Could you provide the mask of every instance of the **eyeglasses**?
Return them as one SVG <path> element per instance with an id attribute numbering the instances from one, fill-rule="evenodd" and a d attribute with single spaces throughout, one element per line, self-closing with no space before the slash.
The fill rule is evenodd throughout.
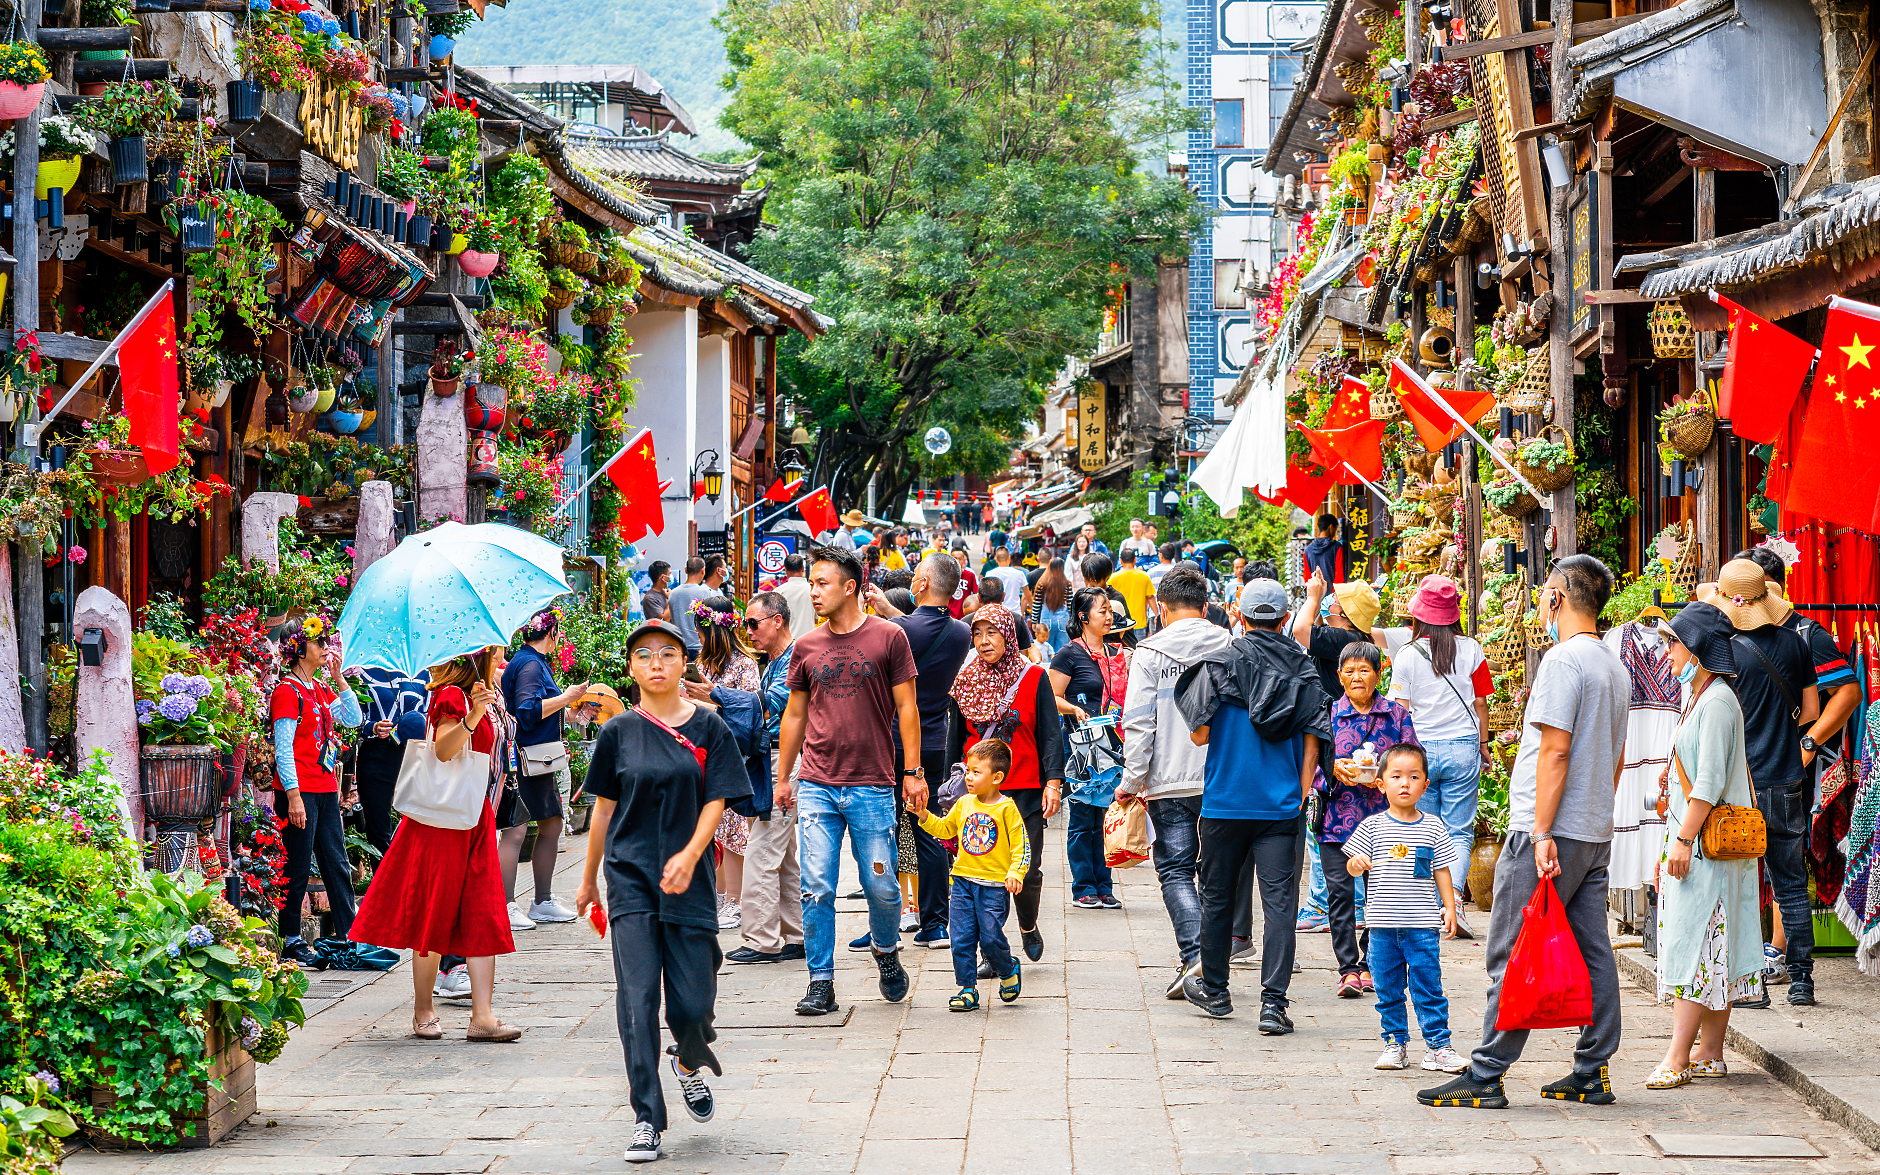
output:
<path id="1" fill-rule="evenodd" d="M 650 665 L 656 657 L 661 664 L 670 666 L 682 662 L 684 658 L 683 650 L 670 646 L 664 646 L 656 649 L 642 647 L 633 651 L 633 660 L 642 665 Z"/>
<path id="2" fill-rule="evenodd" d="M 769 616 L 751 616 L 747 615 L 743 622 L 744 626 L 747 630 L 755 631 Z"/>

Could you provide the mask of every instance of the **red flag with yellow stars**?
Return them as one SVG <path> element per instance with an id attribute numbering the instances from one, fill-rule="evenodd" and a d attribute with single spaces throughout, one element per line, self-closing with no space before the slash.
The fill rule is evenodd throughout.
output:
<path id="1" fill-rule="evenodd" d="M 1463 426 L 1436 401 L 1442 400 L 1466 421 L 1479 421 L 1494 403 L 1493 392 L 1433 388 L 1400 359 L 1393 359 L 1390 365 L 1389 386 L 1398 396 L 1407 415 L 1427 452 L 1437 452 L 1463 434 Z"/>
<path id="2" fill-rule="evenodd" d="M 117 354 L 130 442 L 140 449 L 150 473 L 157 477 L 178 465 L 181 443 L 178 362 L 173 301 L 167 295 L 122 343 Z"/>
<path id="3" fill-rule="evenodd" d="M 1359 424 L 1370 419 L 1370 391 L 1368 385 L 1357 376 L 1345 375 L 1333 404 L 1319 427 L 1326 430 L 1339 429 Z"/>
<path id="4" fill-rule="evenodd" d="M 1880 448 L 1868 443 L 1880 427 L 1880 307 L 1836 297 L 1831 301 L 1814 380 L 1805 404 L 1782 505 L 1790 511 L 1872 532 L 1879 529 L 1875 509 L 1880 502 Z"/>
<path id="5" fill-rule="evenodd" d="M 1817 352 L 1813 346 L 1713 291 L 1711 298 L 1728 312 L 1729 334 L 1727 360 L 1720 386 L 1718 416 L 1731 422 L 1734 435 L 1757 443 L 1774 443 L 1785 425 L 1791 407 L 1801 390 Z"/>
<path id="6" fill-rule="evenodd" d="M 663 533 L 663 510 L 653 437 L 650 429 L 641 429 L 607 465 L 606 473 L 618 489 L 623 500 L 619 513 L 619 523 L 624 541 L 635 542 L 648 531 L 656 535 Z"/>
<path id="7" fill-rule="evenodd" d="M 1315 430 L 1300 426 L 1312 449 L 1313 460 L 1330 471 L 1337 483 L 1354 485 L 1366 480 L 1377 481 L 1383 477 L 1381 444 L 1386 425 L 1385 421 L 1372 419 L 1343 429 L 1333 430 Z"/>

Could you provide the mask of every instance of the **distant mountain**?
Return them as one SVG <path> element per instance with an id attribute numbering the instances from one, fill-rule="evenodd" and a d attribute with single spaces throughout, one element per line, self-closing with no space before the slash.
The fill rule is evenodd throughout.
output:
<path id="1" fill-rule="evenodd" d="M 508 8 L 488 7 L 485 21 L 470 27 L 455 52 L 460 63 L 470 67 L 497 66 L 633 64 L 643 68 L 668 89 L 695 119 L 701 135 L 695 140 L 677 139 L 688 150 L 700 153 L 742 146 L 736 137 L 718 127 L 716 118 L 730 98 L 719 82 L 727 68 L 722 36 L 710 23 L 718 5 L 710 0 L 514 0 Z"/>

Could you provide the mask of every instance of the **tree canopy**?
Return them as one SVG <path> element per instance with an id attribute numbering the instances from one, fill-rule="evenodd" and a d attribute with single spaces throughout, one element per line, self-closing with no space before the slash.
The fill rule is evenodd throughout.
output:
<path id="1" fill-rule="evenodd" d="M 811 293 L 837 325 L 815 341 L 786 343 L 780 383 L 810 424 L 821 429 L 815 478 L 833 482 L 838 500 L 854 501 L 872 475 L 883 500 L 897 502 L 918 474 L 999 468 L 1066 356 L 1089 352 L 1101 327 L 1103 309 L 1129 273 L 1151 272 L 1156 256 L 1181 255 L 1201 213 L 1183 184 L 1138 173 L 1138 147 L 1189 125 L 1193 117 L 1160 82 L 1155 59 L 1159 4 L 1137 0 L 925 0 L 914 6 L 880 0 L 730 0 L 718 20 L 726 35 L 732 97 L 721 123 L 764 153 L 771 225 L 750 247 L 759 265 Z M 936 461 L 919 448 L 919 436 L 935 422 L 953 432 L 954 451 Z"/>

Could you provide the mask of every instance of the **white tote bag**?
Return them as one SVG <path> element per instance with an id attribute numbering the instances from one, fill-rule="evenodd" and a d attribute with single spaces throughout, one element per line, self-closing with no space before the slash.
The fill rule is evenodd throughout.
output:
<path id="1" fill-rule="evenodd" d="M 491 762 L 489 754 L 472 751 L 468 741 L 455 758 L 443 762 L 437 758 L 431 737 L 433 730 L 427 723 L 426 739 L 407 742 L 395 788 L 392 806 L 401 816 L 435 828 L 470 830 L 479 824 L 489 785 Z"/>

